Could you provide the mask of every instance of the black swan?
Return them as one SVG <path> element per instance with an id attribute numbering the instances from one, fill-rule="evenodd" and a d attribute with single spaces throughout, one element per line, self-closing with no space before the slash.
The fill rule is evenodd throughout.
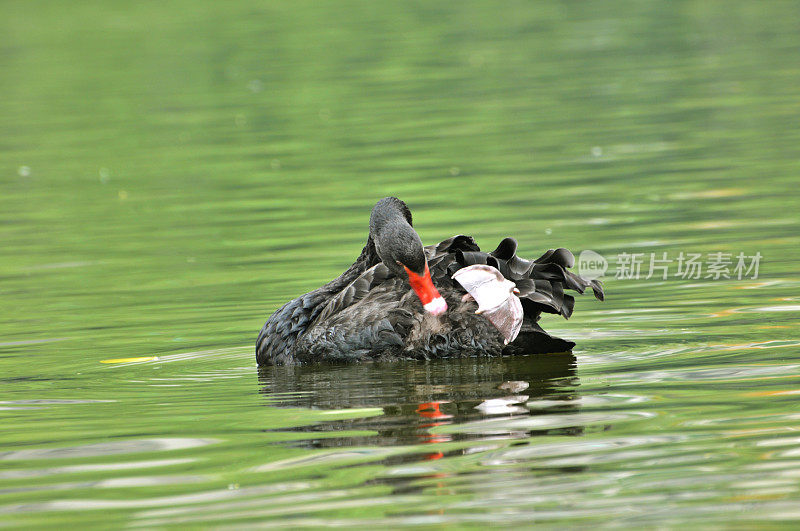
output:
<path id="1" fill-rule="evenodd" d="M 327 361 L 353 361 L 555 352 L 572 350 L 573 342 L 550 336 L 537 323 L 542 312 L 571 316 L 575 298 L 563 292 L 565 288 L 582 293 L 589 286 L 598 300 L 603 300 L 602 285 L 597 281 L 584 279 L 568 270 L 574 263 L 574 256 L 566 249 L 549 250 L 533 262 L 516 256 L 517 241 L 506 237 L 492 253 L 481 252 L 472 237 L 459 235 L 425 248 L 412 226 L 411 212 L 404 202 L 392 196 L 380 200 L 371 211 L 368 240 L 358 259 L 336 279 L 287 303 L 271 315 L 259 333 L 256 346 L 256 357 L 259 365 L 285 365 Z"/>

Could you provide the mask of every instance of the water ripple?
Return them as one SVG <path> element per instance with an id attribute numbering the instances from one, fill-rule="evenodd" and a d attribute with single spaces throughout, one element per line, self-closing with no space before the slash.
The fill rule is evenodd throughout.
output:
<path id="1" fill-rule="evenodd" d="M 0 453 L 0 460 L 11 461 L 42 459 L 56 459 L 94 457 L 134 453 L 178 450 L 201 447 L 219 442 L 219 439 L 201 438 L 155 438 L 153 439 L 141 439 L 89 444 L 80 446 L 38 449 L 29 449 L 12 451 Z"/>

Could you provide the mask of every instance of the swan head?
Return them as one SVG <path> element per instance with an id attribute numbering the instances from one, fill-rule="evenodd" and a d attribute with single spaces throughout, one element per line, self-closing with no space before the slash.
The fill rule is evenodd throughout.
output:
<path id="1" fill-rule="evenodd" d="M 413 290 L 428 313 L 439 315 L 447 311 L 447 304 L 434 285 L 430 273 L 421 240 L 412 226 L 412 220 L 410 211 L 405 203 L 397 198 L 388 197 L 379 201 L 373 209 L 370 218 L 370 235 L 375 245 L 376 250 L 383 263 L 399 278 L 407 278 Z"/>

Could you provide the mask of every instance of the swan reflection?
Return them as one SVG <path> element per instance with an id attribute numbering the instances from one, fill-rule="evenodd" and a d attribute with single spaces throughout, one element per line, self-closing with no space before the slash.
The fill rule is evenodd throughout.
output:
<path id="1" fill-rule="evenodd" d="M 275 367 L 262 367 L 259 373 L 260 390 L 270 407 L 296 407 L 327 410 L 334 409 L 378 407 L 383 408 L 383 416 L 329 421 L 291 429 L 310 435 L 289 444 L 310 448 L 411 445 L 466 440 L 514 439 L 540 435 L 578 435 L 584 430 L 581 425 L 519 429 L 519 418 L 552 415 L 552 408 L 538 408 L 534 405 L 540 401 L 562 404 L 557 410 L 560 415 L 577 412 L 579 407 L 575 357 L 570 353 L 541 355 L 438 360 L 422 363 L 417 362 L 336 366 L 322 365 Z M 492 418 L 491 429 L 480 430 L 481 422 Z M 451 430 L 458 425 L 470 425 L 470 430 Z M 502 427 L 506 418 L 509 422 L 508 429 Z"/>

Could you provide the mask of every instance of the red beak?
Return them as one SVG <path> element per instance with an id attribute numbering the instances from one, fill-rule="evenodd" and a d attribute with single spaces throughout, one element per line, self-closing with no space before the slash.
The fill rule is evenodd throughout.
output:
<path id="1" fill-rule="evenodd" d="M 433 315 L 439 315 L 443 313 L 447 310 L 447 305 L 433 284 L 427 264 L 426 264 L 424 273 L 420 275 L 403 266 L 408 275 L 411 286 L 422 303 L 425 310 Z"/>

